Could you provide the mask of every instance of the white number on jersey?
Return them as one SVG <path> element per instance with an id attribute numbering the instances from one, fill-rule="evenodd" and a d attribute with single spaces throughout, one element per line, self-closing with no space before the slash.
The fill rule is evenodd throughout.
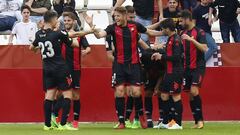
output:
<path id="1" fill-rule="evenodd" d="M 52 43 L 50 41 L 46 41 L 43 43 L 44 42 L 39 42 L 38 44 L 41 49 L 42 59 L 44 59 L 48 57 L 53 57 L 55 54 Z M 45 50 L 45 49 L 47 49 L 46 53 Z"/>

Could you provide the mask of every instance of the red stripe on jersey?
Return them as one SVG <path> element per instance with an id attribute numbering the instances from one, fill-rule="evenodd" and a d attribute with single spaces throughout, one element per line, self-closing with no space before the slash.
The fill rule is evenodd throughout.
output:
<path id="1" fill-rule="evenodd" d="M 123 37 L 123 33 L 121 27 L 117 26 L 115 26 L 115 30 L 116 44 L 117 61 L 119 63 L 123 64 L 124 62 L 124 50 Z"/>
<path id="2" fill-rule="evenodd" d="M 167 56 L 172 56 L 173 54 L 173 50 L 174 36 L 170 37 L 170 38 L 167 45 Z M 167 61 L 167 73 L 173 73 L 173 65 L 172 61 Z"/>
<path id="3" fill-rule="evenodd" d="M 194 42 L 190 42 L 190 69 L 193 69 L 197 67 L 197 49 L 193 43 Z M 193 37 L 196 41 L 197 37 L 197 33 L 198 35 L 196 28 L 193 28 L 191 32 L 191 37 Z"/>
<path id="4" fill-rule="evenodd" d="M 134 64 L 140 63 L 139 62 L 139 57 L 137 45 L 138 41 L 137 43 L 138 33 L 138 32 L 137 28 L 135 24 L 128 24 L 128 27 L 130 31 L 131 35 L 131 43 L 132 59 L 131 63 Z"/>
<path id="5" fill-rule="evenodd" d="M 183 44 L 184 52 L 184 69 L 186 69 L 187 65 L 187 61 L 186 58 L 187 60 L 186 53 L 186 48 L 187 44 L 186 46 L 186 40 L 182 40 Z M 184 35 L 182 34 L 187 34 L 187 31 L 185 31 L 181 34 Z"/>
<path id="6" fill-rule="evenodd" d="M 62 43 L 61 48 L 62 55 L 65 60 L 66 60 L 66 47 L 65 43 Z"/>
<path id="7" fill-rule="evenodd" d="M 74 70 L 80 70 L 81 66 L 81 47 L 80 42 L 81 44 L 81 39 L 79 36 L 78 39 L 77 38 L 79 45 L 79 47 L 77 47 L 73 48 L 73 65 L 74 67 L 73 66 Z"/>

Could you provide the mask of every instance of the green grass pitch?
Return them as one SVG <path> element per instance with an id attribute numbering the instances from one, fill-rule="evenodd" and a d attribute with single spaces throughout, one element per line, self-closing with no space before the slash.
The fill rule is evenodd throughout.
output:
<path id="1" fill-rule="evenodd" d="M 43 131 L 42 129 L 43 125 L 41 124 L 0 124 L 0 135 L 79 135 L 132 135 L 240 135 L 240 122 L 206 122 L 205 125 L 204 129 L 193 129 L 189 128 L 191 127 L 193 123 L 191 122 L 184 122 L 184 129 L 182 130 L 176 130 L 172 131 L 159 129 L 133 129 L 115 130 L 112 128 L 114 124 L 110 123 L 92 123 L 88 124 L 84 123 L 80 123 L 80 129 L 77 131 Z"/>

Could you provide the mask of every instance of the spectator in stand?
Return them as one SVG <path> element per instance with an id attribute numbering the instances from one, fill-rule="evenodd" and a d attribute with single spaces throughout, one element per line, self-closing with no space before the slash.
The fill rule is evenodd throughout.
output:
<path id="1" fill-rule="evenodd" d="M 206 35 L 207 44 L 208 48 L 208 50 L 205 54 L 205 59 L 206 61 L 212 56 L 215 51 L 217 51 L 217 43 L 216 45 L 215 41 L 211 35 L 212 35 L 211 29 L 211 25 L 208 24 L 209 12 L 209 0 L 201 0 L 200 6 L 199 4 L 193 11 L 193 18 L 197 27 L 205 31 Z M 215 11 L 215 16 L 216 14 L 216 9 Z"/>
<path id="2" fill-rule="evenodd" d="M 59 17 L 62 15 L 64 8 L 68 6 L 73 8 L 74 10 L 75 8 L 75 3 L 76 5 L 75 0 L 54 0 L 52 1 L 54 10 L 57 12 Z"/>
<path id="3" fill-rule="evenodd" d="M 209 13 L 209 25 L 212 25 L 213 21 L 212 15 L 213 13 L 213 9 L 217 6 L 219 11 L 218 18 L 219 18 L 221 35 L 224 43 L 229 43 L 230 41 L 230 30 L 231 32 L 235 42 L 240 42 L 240 28 L 239 23 L 237 19 L 237 17 L 240 12 L 240 11 L 236 9 L 240 8 L 240 2 L 237 0 L 215 0 L 215 1 L 211 3 Z"/>
<path id="4" fill-rule="evenodd" d="M 133 6 L 136 12 L 136 17 L 135 21 L 143 25 L 144 26 L 148 26 L 152 24 L 152 20 L 154 15 L 154 0 L 132 0 L 133 2 Z M 158 5 L 159 14 L 160 14 L 159 18 L 162 19 L 163 17 L 163 12 L 162 0 L 156 0 Z M 124 0 L 117 0 L 117 1 L 114 7 L 113 8 L 113 12 L 115 8 L 120 6 L 126 1 Z M 148 44 L 150 44 L 149 39 L 149 37 L 145 34 L 141 34 L 141 38 Z"/>
<path id="5" fill-rule="evenodd" d="M 31 10 L 30 16 L 30 20 L 33 22 L 37 23 L 39 25 L 37 26 L 41 28 L 43 24 L 42 25 L 43 21 L 43 17 L 44 13 L 46 13 L 49 9 L 50 11 L 52 4 L 51 6 L 51 1 L 49 0 L 23 0 L 23 2 L 24 4 L 29 6 Z"/>
<path id="6" fill-rule="evenodd" d="M 176 24 L 176 28 L 180 28 L 178 26 L 178 13 L 180 12 L 179 7 L 179 0 L 168 0 L 168 4 L 167 9 L 166 7 L 163 11 L 163 17 L 166 18 L 172 18 Z M 158 44 L 165 44 L 167 42 L 168 38 L 168 36 L 158 36 L 160 37 L 156 37 L 156 39 L 155 43 Z M 157 30 L 160 30 L 160 27 L 158 27 Z M 159 18 L 158 19 L 159 21 Z"/>
<path id="7" fill-rule="evenodd" d="M 35 38 L 35 34 L 37 31 L 37 27 L 36 23 L 31 22 L 30 18 L 29 20 L 30 12 L 31 10 L 29 6 L 25 5 L 24 4 L 21 8 L 21 10 L 22 18 L 23 18 L 21 22 L 16 23 L 13 28 L 12 32 L 9 38 L 9 45 L 12 45 L 14 35 L 16 35 L 16 44 L 21 45 L 29 45 L 33 42 Z"/>
<path id="8" fill-rule="evenodd" d="M 191 11 L 192 10 L 198 5 L 198 0 L 180 0 L 181 5 L 182 9 L 187 9 Z"/>
<path id="9" fill-rule="evenodd" d="M 2 31 L 11 30 L 14 24 L 17 20 L 21 20 L 20 10 L 21 4 L 22 6 L 22 2 L 19 0 L 1 0 L 0 3 L 0 31 Z"/>

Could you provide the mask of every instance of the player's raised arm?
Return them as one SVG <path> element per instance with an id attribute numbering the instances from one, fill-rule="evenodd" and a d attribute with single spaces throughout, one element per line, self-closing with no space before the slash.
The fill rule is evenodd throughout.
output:
<path id="1" fill-rule="evenodd" d="M 139 47 L 140 46 L 145 50 L 151 48 L 140 38 L 138 42 L 139 43 Z"/>
<path id="2" fill-rule="evenodd" d="M 184 40 L 187 40 L 193 43 L 196 47 L 198 49 L 203 52 L 207 52 L 208 48 L 206 42 L 207 41 L 201 42 L 203 43 L 199 42 L 192 37 L 188 36 L 190 35 L 184 34 L 180 37 Z M 201 40 L 207 40 L 205 38 L 205 34 L 201 36 Z M 203 30 L 202 32 L 204 33 Z"/>

